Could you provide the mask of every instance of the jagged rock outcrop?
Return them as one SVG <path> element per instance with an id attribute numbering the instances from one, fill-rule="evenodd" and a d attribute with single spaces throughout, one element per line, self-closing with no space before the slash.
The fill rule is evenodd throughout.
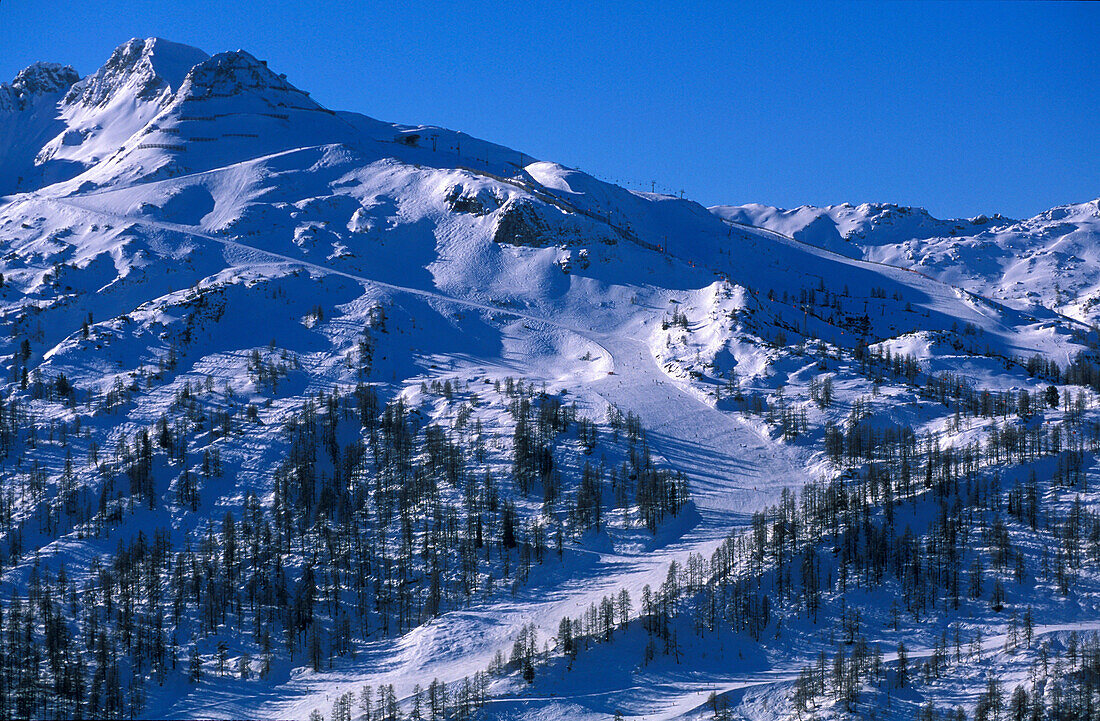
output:
<path id="1" fill-rule="evenodd" d="M 67 89 L 79 80 L 79 74 L 70 66 L 44 62 L 37 62 L 19 72 L 10 84 L 0 84 L 0 112 L 17 112 L 27 109 L 34 99 Z"/>

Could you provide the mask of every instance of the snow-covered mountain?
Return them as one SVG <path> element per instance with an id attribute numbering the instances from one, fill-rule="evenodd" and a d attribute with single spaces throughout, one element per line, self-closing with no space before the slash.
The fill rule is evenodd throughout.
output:
<path id="1" fill-rule="evenodd" d="M 880 713 L 910 719 L 928 703 L 981 710 L 988 676 L 1022 682 L 1030 662 L 1096 626 L 1096 551 L 1079 551 L 1099 528 L 1091 485 L 1098 442 L 1096 335 L 1085 306 L 1027 304 L 1007 291 L 1008 255 L 1042 240 L 1053 258 L 1058 223 L 1085 262 L 1095 202 L 1020 223 L 999 218 L 954 222 L 891 206 L 707 209 L 687 199 L 625 190 L 564 166 L 443 128 L 394 124 L 323 107 L 247 51 L 214 54 L 152 38 L 124 43 L 95 74 L 38 63 L 0 91 L 0 365 L 4 380 L 0 419 L 0 707 L 12 715 L 206 717 L 446 718 L 771 717 Z M 956 240 L 961 258 L 991 242 L 1003 254 L 973 269 L 944 259 Z M 842 668 L 837 681 L 799 673 L 827 657 Z M 950 633 L 973 651 L 943 660 L 939 642 Z M 1027 678 L 1034 699 L 1050 692 L 1048 669 Z M 900 644 L 928 669 L 908 680 Z M 1027 613 L 1028 643 L 1013 641 Z"/>
<path id="2" fill-rule="evenodd" d="M 845 255 L 914 269 L 1021 309 L 1040 305 L 1094 325 L 1100 316 L 1100 260 L 1096 250 L 1100 245 L 1100 199 L 1053 208 L 1026 220 L 1014 221 L 998 215 L 939 221 L 923 209 L 885 204 L 839 205 L 822 208 L 804 206 L 789 211 L 756 204 L 711 208 L 717 215 L 734 222 L 763 227 Z"/>

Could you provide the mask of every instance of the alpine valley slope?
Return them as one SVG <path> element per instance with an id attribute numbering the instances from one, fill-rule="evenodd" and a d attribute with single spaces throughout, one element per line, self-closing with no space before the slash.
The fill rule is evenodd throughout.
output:
<path id="1" fill-rule="evenodd" d="M 858 607 L 873 641 L 893 650 L 903 638 L 916 659 L 934 655 L 940 629 L 980 630 L 977 662 L 894 701 L 885 714 L 909 719 L 925 699 L 974 709 L 989 673 L 1023 680 L 1030 652 L 1006 652 L 1007 615 L 977 600 L 889 624 L 892 590 L 827 589 L 820 616 L 778 599 L 754 631 L 719 622 L 709 633 L 672 612 L 662 650 L 652 651 L 653 591 L 665 608 L 694 608 L 730 574 L 714 561 L 811 482 L 876 477 L 882 464 L 842 460 L 825 445 L 836 428 L 903 428 L 935 449 L 984 446 L 1009 416 L 959 415 L 967 387 L 1011 399 L 1055 387 L 1055 401 L 1019 416 L 1029 429 L 1096 421 L 1096 392 L 1085 384 L 1025 365 L 1036 357 L 1066 370 L 1097 348 L 1085 274 L 1076 277 L 1073 303 L 1027 304 L 1007 288 L 1011 272 L 920 261 L 949 253 L 941 226 L 912 237 L 875 235 L 799 236 L 826 221 L 842 228 L 838 209 L 790 214 L 753 207 L 709 210 L 689 200 L 625 190 L 569 168 L 443 128 L 397 125 L 323 107 L 246 51 L 207 54 L 156 38 L 125 43 L 90 77 L 50 63 L 30 67 L 0 95 L 0 367 L 4 368 L 0 539 L 4 630 L 41 610 L 50 623 L 25 625 L 44 653 L 10 640 L 0 706 L 14 715 L 201 717 L 361 717 L 360 689 L 371 685 L 370 719 L 411 713 L 433 679 L 448 685 L 448 714 L 507 718 L 710 717 L 720 701 L 750 719 L 794 715 L 794 682 Z M 961 247 L 1042 254 L 1057 235 L 1091 248 L 1095 203 L 1052 211 L 1047 222 L 972 221 Z M 1011 587 L 1011 607 L 1043 612 L 1033 632 L 1055 642 L 1098 625 L 1092 566 L 1065 602 L 1039 580 Z M 900 510 L 919 536 L 937 517 L 930 484 Z M 43 697 L 82 674 L 97 691 L 69 703 Z M 574 616 L 585 631 L 585 653 L 568 655 L 560 621 Z M 967 478 L 1014 478 L 1027 468 L 999 458 Z M 1022 526 L 1012 532 L 1037 569 L 1043 541 Z M 783 588 L 784 563 L 737 570 Z M 850 709 L 822 694 L 817 712 L 842 717 Z M 958 380 L 950 400 L 933 392 L 944 373 Z M 606 601 L 630 598 L 597 633 Z M 1032 461 L 1045 473 L 1062 461 L 1041 451 Z M 1051 519 L 1071 502 L 1050 491 Z M 869 680 L 865 709 L 885 697 Z M 1091 450 L 1080 466 L 1095 475 Z"/>

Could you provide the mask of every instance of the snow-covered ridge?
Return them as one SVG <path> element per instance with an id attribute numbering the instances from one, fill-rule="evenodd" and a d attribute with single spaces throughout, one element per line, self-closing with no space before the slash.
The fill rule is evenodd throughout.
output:
<path id="1" fill-rule="evenodd" d="M 311 108 L 320 107 L 308 98 L 308 94 L 287 82 L 285 76 L 276 74 L 268 68 L 266 64 L 243 50 L 221 53 L 198 63 L 190 69 L 177 98 L 180 102 L 205 100 L 216 97 L 230 97 L 249 91 L 262 95 L 268 94 L 283 96 L 274 103 L 284 103 L 292 96 L 299 105 Z"/>
<path id="2" fill-rule="evenodd" d="M 968 219 L 937 219 L 923 208 L 884 203 L 865 203 L 858 205 L 844 203 L 827 207 L 804 206 L 788 210 L 759 204 L 736 206 L 716 206 L 710 209 L 716 214 L 731 221 L 770 228 L 806 242 L 836 250 L 847 247 L 849 253 L 860 253 L 857 247 L 863 244 L 876 245 L 975 232 L 980 229 L 1002 227 L 1014 222 L 995 213 L 991 218 L 983 215 Z"/>
<path id="3" fill-rule="evenodd" d="M 1024 309 L 1040 305 L 1091 323 L 1100 320 L 1100 271 L 1095 250 L 1100 242 L 1099 200 L 1056 207 L 1028 219 L 1014 220 L 996 214 L 965 219 L 938 220 L 923 209 L 887 204 L 838 205 L 821 208 L 808 206 L 787 210 L 756 204 L 740 206 L 716 206 L 710 210 L 729 221 L 767 228 L 802 241 L 852 257 L 883 262 L 914 269 Z"/>
<path id="4" fill-rule="evenodd" d="M 192 67 L 206 58 L 207 54 L 198 49 L 156 38 L 142 39 L 134 38 L 116 49 L 106 64 L 95 73 L 74 85 L 63 101 L 68 105 L 79 103 L 89 107 L 104 106 L 119 94 L 128 91 L 141 100 L 162 100 L 179 87 Z"/>
<path id="5" fill-rule="evenodd" d="M 11 83 L 0 83 L 0 112 L 17 112 L 26 109 L 35 98 L 67 89 L 80 79 L 73 67 L 47 62 L 37 62 L 18 73 Z"/>

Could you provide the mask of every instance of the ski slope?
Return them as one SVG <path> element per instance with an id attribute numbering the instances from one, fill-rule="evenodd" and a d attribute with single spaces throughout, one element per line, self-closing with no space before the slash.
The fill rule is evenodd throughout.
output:
<path id="1" fill-rule="evenodd" d="M 569 539 L 562 559 L 540 563 L 526 584 L 502 585 L 394 637 L 367 634 L 324 670 L 282 656 L 264 680 L 211 675 L 192 685 L 180 673 L 151 691 L 149 715 L 168 718 L 303 718 L 364 685 L 393 684 L 402 700 L 435 678 L 452 684 L 487 668 L 532 623 L 543 641 L 553 638 L 560 622 L 625 589 L 635 602 L 695 556 L 705 559 L 790 491 L 839 475 L 821 447 L 826 428 L 856 423 L 864 412 L 878 425 L 901 424 L 945 446 L 982 442 L 995 422 L 961 420 L 913 386 L 861 370 L 858 354 L 887 351 L 997 393 L 1046 393 L 1048 382 L 1025 372 L 1022 363 L 1036 354 L 1065 366 L 1082 351 L 1094 350 L 1095 202 L 1056 209 L 1028 222 L 992 217 L 949 222 L 894 205 L 778 210 L 756 205 L 707 209 L 687 199 L 625 190 L 568 167 L 439 127 L 393 124 L 326 108 L 245 50 L 214 55 L 154 38 L 121 45 L 102 69 L 83 79 L 61 66 L 35 65 L 0 92 L 0 230 L 0 367 L 4 393 L 32 411 L 37 435 L 32 458 L 54 498 L 69 481 L 107 500 L 110 475 L 83 458 L 125 455 L 127 440 L 196 404 L 255 418 L 246 431 L 219 437 L 208 427 L 189 439 L 180 465 L 156 451 L 158 508 L 129 514 L 104 538 L 88 536 L 74 523 L 31 533 L 0 573 L 3 591 L 22 592 L 41 564 L 88 580 L 121 538 L 169 527 L 177 551 L 243 507 L 250 493 L 268 503 L 275 495 L 274 477 L 290 452 L 286 421 L 321 393 L 351 392 L 365 379 L 384 401 L 407 402 L 418 422 L 468 436 L 456 416 L 464 411 L 484 426 L 491 450 L 470 475 L 496 474 L 527 520 L 541 517 L 539 494 L 526 497 L 511 484 L 514 422 L 499 384 L 516 379 L 576 407 L 607 440 L 610 409 L 637 417 L 656 466 L 686 475 L 692 503 L 653 532 L 625 521 Z M 792 682 L 831 631 L 801 625 L 756 643 L 729 632 L 684 641 L 685 656 L 638 663 L 644 649 L 636 608 L 622 639 L 567 664 L 549 660 L 530 687 L 514 671 L 494 679 L 485 719 L 606 718 L 619 709 L 630 718 L 700 718 L 712 691 L 731 701 L 745 719 L 786 715 Z M 229 471 L 208 483 L 197 511 L 170 501 L 183 465 L 215 449 Z M 1049 636 L 1096 629 L 1092 600 L 1051 607 L 1036 633 Z M 574 489 L 582 472 L 571 435 L 555 451 L 566 489 Z M 990 654 L 1004 644 L 1004 619 L 985 610 L 975 616 Z M 356 373 L 353 360 L 381 311 L 387 328 L 372 335 L 374 367 Z M 284 375 L 266 388 L 250 363 L 262 354 L 285 364 Z M 13 493 L 24 487 L 29 461 L 0 466 L 0 483 Z M 613 468 L 624 460 L 617 434 L 591 457 Z M 84 405 L 48 397 L 60 378 L 87 395 Z M 925 655 L 937 621 L 914 628 L 913 659 Z M 13 517 L 35 519 L 42 499 L 13 501 Z M 1068 408 L 1042 408 L 1034 424 L 1056 423 L 1069 414 Z M 885 624 L 887 598 L 869 597 L 872 620 Z M 234 631 L 231 654 L 255 652 L 254 641 Z M 826 376 L 836 389 L 833 403 L 812 398 Z M 69 425 L 79 428 L 71 451 L 54 440 Z M 1025 661 L 1003 656 L 995 661 L 1017 675 Z M 95 405 L 114 392 L 122 399 L 109 411 Z M 293 576 L 310 562 L 303 551 L 289 571 Z M 960 683 L 951 696 L 969 704 L 967 687 Z M 458 401 L 430 389 L 446 382 Z"/>

